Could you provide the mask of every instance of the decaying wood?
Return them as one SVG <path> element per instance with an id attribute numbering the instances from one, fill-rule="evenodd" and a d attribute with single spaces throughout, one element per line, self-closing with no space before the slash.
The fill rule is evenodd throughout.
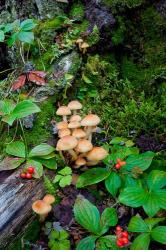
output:
<path id="1" fill-rule="evenodd" d="M 0 174 L 0 249 L 3 250 L 8 246 L 9 242 L 17 236 L 17 234 L 23 230 L 33 213 L 31 208 L 32 202 L 43 197 L 44 191 L 42 180 L 22 180 L 18 177 L 20 173 L 15 171 L 11 174 L 2 172 Z"/>

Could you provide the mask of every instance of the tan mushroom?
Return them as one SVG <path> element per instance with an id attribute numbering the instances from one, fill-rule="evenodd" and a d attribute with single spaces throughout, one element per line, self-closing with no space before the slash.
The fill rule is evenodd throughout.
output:
<path id="1" fill-rule="evenodd" d="M 88 114 L 90 115 L 85 116 L 81 122 L 81 126 L 83 126 L 87 127 L 86 131 L 87 137 L 91 142 L 92 132 L 93 129 L 95 125 L 96 126 L 100 123 L 100 119 L 97 115 L 93 114 Z"/>
<path id="2" fill-rule="evenodd" d="M 48 214 L 51 210 L 52 209 L 51 205 L 48 204 L 42 200 L 38 200 L 36 201 L 32 204 L 32 208 L 35 213 L 39 214 L 40 218 L 40 221 L 43 222 L 46 218 Z"/>
<path id="3" fill-rule="evenodd" d="M 71 115 L 71 110 L 66 106 L 63 106 L 59 107 L 56 113 L 57 115 L 62 116 L 63 116 L 63 121 L 67 122 L 67 115 Z"/>
<path id="4" fill-rule="evenodd" d="M 80 157 L 75 161 L 76 166 L 75 164 L 75 168 L 78 168 L 85 165 L 86 164 L 86 160 L 84 158 Z"/>
<path id="5" fill-rule="evenodd" d="M 57 150 L 60 151 L 67 151 L 71 154 L 72 158 L 73 161 L 77 159 L 77 155 L 75 151 L 73 149 L 77 146 L 78 142 L 76 138 L 72 136 L 68 135 L 69 136 L 65 136 L 60 139 L 57 144 Z"/>
<path id="6" fill-rule="evenodd" d="M 73 111 L 73 114 L 76 114 L 76 112 L 81 109 L 82 109 L 82 105 L 79 101 L 75 100 L 74 100 L 70 102 L 69 101 L 68 108 Z"/>
<path id="7" fill-rule="evenodd" d="M 81 44 L 83 43 L 83 39 L 82 38 L 78 38 L 76 41 L 76 44 L 78 44 L 80 51 L 81 49 Z"/>
<path id="8" fill-rule="evenodd" d="M 86 159 L 87 157 L 88 161 L 87 165 L 92 166 L 92 165 L 96 165 L 99 161 L 103 160 L 108 154 L 108 153 L 104 148 L 100 147 L 94 147 L 91 151 L 86 154 Z"/>
<path id="9" fill-rule="evenodd" d="M 76 121 L 72 121 L 74 122 L 70 122 L 68 125 L 68 128 L 71 129 L 79 128 L 81 126 L 80 122 Z"/>
<path id="10" fill-rule="evenodd" d="M 59 130 L 58 134 L 59 138 L 61 138 L 65 136 L 72 134 L 71 133 L 70 129 L 66 128 L 67 129 L 63 129 Z"/>
<path id="11" fill-rule="evenodd" d="M 65 129 L 69 128 L 68 127 L 68 123 L 64 121 L 57 123 L 56 126 L 58 130 Z"/>
<path id="12" fill-rule="evenodd" d="M 76 115 L 72 115 L 70 118 L 70 122 L 71 122 L 75 121 L 80 122 L 82 118 L 80 117 L 82 116 Z"/>
<path id="13" fill-rule="evenodd" d="M 81 141 L 80 139 L 75 149 L 77 152 L 81 153 L 85 153 L 91 150 L 92 150 L 93 146 L 91 142 L 90 141 L 85 139 L 81 139 Z"/>
<path id="14" fill-rule="evenodd" d="M 55 197 L 53 195 L 49 194 L 48 194 L 44 196 L 43 201 L 48 204 L 50 205 L 54 203 L 55 201 Z"/>
<path id="15" fill-rule="evenodd" d="M 73 136 L 77 138 L 78 139 L 84 138 L 86 135 L 85 131 L 83 129 L 77 128 L 78 129 L 74 129 L 72 135 Z"/>
<path id="16" fill-rule="evenodd" d="M 85 42 L 83 42 L 80 47 L 82 49 L 82 53 L 85 54 L 87 50 L 87 49 L 89 46 L 89 44 Z"/>

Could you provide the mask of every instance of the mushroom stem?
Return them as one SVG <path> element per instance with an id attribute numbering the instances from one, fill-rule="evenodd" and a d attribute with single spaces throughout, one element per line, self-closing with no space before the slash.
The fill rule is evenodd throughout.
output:
<path id="1" fill-rule="evenodd" d="M 48 215 L 48 213 L 44 214 L 40 214 L 39 222 L 40 220 L 40 222 L 44 222 L 46 218 Z"/>
<path id="2" fill-rule="evenodd" d="M 83 52 L 81 53 L 85 54 L 87 50 L 86 48 L 83 48 Z"/>
<path id="3" fill-rule="evenodd" d="M 90 136 L 92 133 L 92 127 L 88 126 L 86 132 L 86 138 L 90 140 Z"/>
<path id="4" fill-rule="evenodd" d="M 60 149 L 59 153 L 64 162 L 65 162 L 65 159 L 61 150 Z"/>
<path id="5" fill-rule="evenodd" d="M 63 121 L 67 122 L 67 116 L 65 115 L 63 115 Z"/>
<path id="6" fill-rule="evenodd" d="M 68 150 L 68 151 L 72 157 L 72 161 L 75 161 L 77 158 L 77 153 L 72 149 Z"/>

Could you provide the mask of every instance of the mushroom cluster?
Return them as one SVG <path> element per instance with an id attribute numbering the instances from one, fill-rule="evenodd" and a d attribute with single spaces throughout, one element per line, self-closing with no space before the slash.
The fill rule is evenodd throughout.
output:
<path id="1" fill-rule="evenodd" d="M 82 105 L 78 100 L 73 100 L 67 106 L 63 106 L 59 107 L 56 114 L 63 117 L 63 121 L 57 123 L 58 135 L 60 139 L 58 140 L 56 148 L 64 159 L 63 151 L 67 151 L 71 156 L 71 160 L 75 163 L 74 165 L 75 169 L 85 165 L 92 166 L 97 164 L 107 156 L 107 151 L 101 147 L 94 147 L 91 141 L 93 132 L 96 132 L 97 126 L 100 122 L 100 118 L 94 114 L 90 114 L 86 115 L 83 119 L 78 112 L 82 109 Z"/>
<path id="2" fill-rule="evenodd" d="M 86 53 L 88 48 L 89 48 L 89 44 L 82 39 L 83 38 L 78 38 L 75 43 L 78 45 L 80 51 L 84 54 Z"/>
<path id="3" fill-rule="evenodd" d="M 32 205 L 32 209 L 35 213 L 39 214 L 40 218 L 40 222 L 44 222 L 46 218 L 47 217 L 49 212 L 53 209 L 52 208 L 51 203 L 52 205 L 55 201 L 55 197 L 53 195 L 49 194 L 48 194 L 44 196 L 43 200 L 39 200 L 35 201 Z"/>

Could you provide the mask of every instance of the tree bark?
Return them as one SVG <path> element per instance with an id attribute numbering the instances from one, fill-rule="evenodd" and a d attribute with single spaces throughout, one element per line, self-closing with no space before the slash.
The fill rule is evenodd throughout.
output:
<path id="1" fill-rule="evenodd" d="M 28 221 L 32 216 L 33 214 L 31 206 L 34 201 L 43 197 L 44 191 L 42 180 L 22 180 L 16 175 L 20 172 L 16 171 L 9 175 L 10 174 L 2 172 L 0 174 L 0 231 L 0 249 L 4 250 L 7 245 L 11 242 L 19 232 L 23 231 Z"/>

